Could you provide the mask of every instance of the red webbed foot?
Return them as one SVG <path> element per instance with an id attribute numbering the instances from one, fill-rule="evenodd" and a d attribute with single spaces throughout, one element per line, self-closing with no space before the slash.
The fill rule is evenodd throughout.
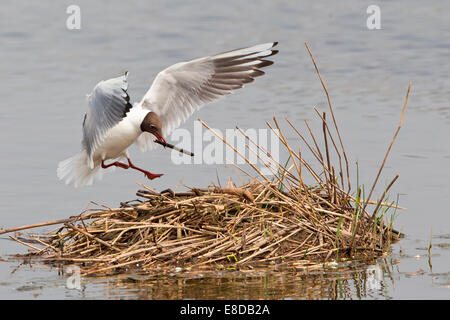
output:
<path id="1" fill-rule="evenodd" d="M 162 174 L 155 174 L 148 172 L 146 172 L 145 175 L 148 179 L 152 180 L 156 178 L 158 178 L 164 175 Z"/>
<path id="2" fill-rule="evenodd" d="M 148 171 L 135 166 L 131 161 L 128 157 L 128 159 L 129 167 L 139 171 L 145 174 L 145 175 L 148 179 L 152 180 L 156 178 L 160 177 L 164 174 L 154 174 Z"/>

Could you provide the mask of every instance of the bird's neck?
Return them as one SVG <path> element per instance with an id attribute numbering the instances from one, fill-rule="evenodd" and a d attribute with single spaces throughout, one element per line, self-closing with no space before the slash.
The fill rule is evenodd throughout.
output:
<path id="1" fill-rule="evenodd" d="M 126 118 L 135 126 L 139 128 L 143 120 L 150 111 L 148 109 L 144 109 L 139 105 L 137 105 L 130 109 L 130 110 Z"/>

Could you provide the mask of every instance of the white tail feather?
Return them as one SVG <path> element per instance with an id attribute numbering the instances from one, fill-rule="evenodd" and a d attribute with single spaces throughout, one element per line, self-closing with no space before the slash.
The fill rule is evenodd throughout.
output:
<path id="1" fill-rule="evenodd" d="M 102 171 L 99 166 L 94 166 L 94 168 L 89 168 L 87 160 L 87 154 L 84 150 L 74 156 L 65 160 L 61 161 L 58 165 L 57 172 L 57 176 L 60 180 L 64 180 L 67 185 L 73 183 L 75 187 L 84 186 L 93 184 L 94 180 L 98 180 L 102 178 Z"/>

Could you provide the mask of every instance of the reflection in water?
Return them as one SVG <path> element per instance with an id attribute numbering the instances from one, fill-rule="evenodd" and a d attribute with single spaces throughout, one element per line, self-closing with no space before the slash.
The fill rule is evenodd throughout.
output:
<path id="1" fill-rule="evenodd" d="M 0 272 L 8 276 L 8 281 L 0 281 L 0 291 L 12 298 L 45 299 L 51 298 L 66 299 L 183 299 L 289 299 L 297 300 L 308 299 L 329 299 L 333 300 L 354 299 L 393 299 L 402 283 L 411 282 L 420 284 L 417 288 L 430 286 L 437 287 L 445 298 L 450 286 L 450 274 L 443 263 L 445 256 L 441 254 L 447 249 L 447 243 L 439 239 L 431 256 L 433 263 L 436 267 L 432 270 L 428 267 L 427 248 L 420 246 L 414 254 L 406 253 L 397 246 L 392 254 L 369 263 L 355 262 L 343 262 L 336 264 L 331 263 L 326 267 L 312 267 L 308 270 L 290 269 L 241 271 L 206 271 L 188 272 L 178 269 L 152 276 L 131 272 L 127 274 L 108 277 L 81 277 L 80 282 L 80 289 L 69 289 L 67 284 L 71 274 L 67 271 L 68 266 L 58 265 L 53 268 L 33 260 L 16 260 L 0 263 Z M 419 298 L 423 296 L 421 290 L 410 289 L 406 298 Z"/>
<path id="2" fill-rule="evenodd" d="M 147 278 L 137 275 L 133 275 L 104 279 L 100 278 L 88 280 L 87 287 L 90 281 L 99 284 L 103 283 L 105 290 L 104 297 L 112 299 L 122 298 L 139 299 L 374 299 L 391 299 L 388 288 L 394 286 L 394 279 L 392 275 L 393 263 L 384 259 L 375 265 L 369 266 L 355 263 L 337 268 L 317 269 L 313 271 L 291 272 L 287 271 L 277 272 L 260 271 L 244 272 L 235 271 L 221 272 L 211 272 L 199 274 L 191 274 L 173 273 L 159 277 Z"/>

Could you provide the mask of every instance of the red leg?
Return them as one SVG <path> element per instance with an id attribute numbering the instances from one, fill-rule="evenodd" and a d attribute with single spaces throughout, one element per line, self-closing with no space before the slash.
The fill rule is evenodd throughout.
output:
<path id="1" fill-rule="evenodd" d="M 164 174 L 154 174 L 135 166 L 134 165 L 129 158 L 127 158 L 129 166 L 129 167 L 144 173 L 147 178 L 151 180 L 155 179 L 156 178 L 160 177 Z"/>
<path id="2" fill-rule="evenodd" d="M 130 166 L 128 165 L 117 161 L 107 165 L 104 164 L 104 161 L 102 161 L 101 167 L 105 169 L 109 167 L 114 166 L 120 167 L 124 169 L 128 169 Z"/>

